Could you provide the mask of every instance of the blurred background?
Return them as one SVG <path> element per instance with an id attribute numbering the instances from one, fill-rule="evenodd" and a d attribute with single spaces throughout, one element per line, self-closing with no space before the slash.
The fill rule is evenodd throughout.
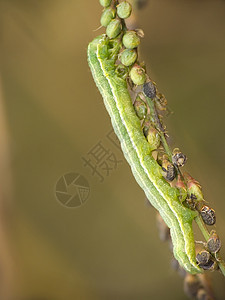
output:
<path id="1" fill-rule="evenodd" d="M 183 291 L 183 280 L 171 267 L 172 255 L 167 244 L 161 243 L 157 232 L 154 209 L 147 204 L 144 194 L 135 181 L 129 168 L 120 151 L 101 97 L 94 83 L 87 64 L 86 51 L 88 43 L 104 30 L 95 31 L 100 25 L 101 6 L 98 1 L 56 0 L 0 0 L 0 143 L 0 177 L 1 181 L 0 196 L 0 241 L 1 299 L 36 300 L 62 300 L 66 299 L 107 300 L 187 299 Z M 150 0 L 147 6 L 136 14 L 138 25 L 146 33 L 141 45 L 141 57 L 146 62 L 149 74 L 157 83 L 159 90 L 166 95 L 171 113 L 165 121 L 171 137 L 171 145 L 178 147 L 188 156 L 187 170 L 202 184 L 205 198 L 217 212 L 217 231 L 223 243 L 221 254 L 225 258 L 225 201 L 224 197 L 225 161 L 225 101 L 225 0 Z M 225 299 L 225 280 L 218 271 L 210 275 L 218 299 Z"/>

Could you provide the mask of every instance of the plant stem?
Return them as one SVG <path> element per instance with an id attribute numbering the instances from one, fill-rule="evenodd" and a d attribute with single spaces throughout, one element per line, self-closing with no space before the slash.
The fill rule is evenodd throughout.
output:
<path id="1" fill-rule="evenodd" d="M 163 146 L 170 160 L 172 161 L 172 153 L 166 140 L 163 126 L 161 122 L 160 121 L 157 111 L 155 107 L 154 100 L 145 96 L 146 100 L 150 110 L 150 113 L 155 123 L 160 135 Z M 206 241 L 210 238 L 210 234 L 207 229 L 200 216 L 198 215 L 195 219 L 196 222 Z M 213 255 L 216 259 L 219 267 L 223 275 L 225 276 L 225 262 L 221 259 L 219 255 Z M 182 175 L 180 171 L 179 173 Z"/>
<path id="2" fill-rule="evenodd" d="M 207 242 L 208 240 L 210 236 L 210 235 L 205 225 L 199 215 L 195 218 L 195 220 L 204 237 Z M 215 255 L 213 255 L 216 259 L 221 272 L 225 277 L 225 262 L 221 259 L 219 255 L 217 253 L 216 257 Z"/>

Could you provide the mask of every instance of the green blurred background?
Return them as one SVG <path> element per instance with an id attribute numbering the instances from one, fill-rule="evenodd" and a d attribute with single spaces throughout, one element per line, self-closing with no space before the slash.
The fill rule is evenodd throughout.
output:
<path id="1" fill-rule="evenodd" d="M 88 43 L 104 30 L 93 31 L 99 27 L 101 11 L 98 1 L 58 0 L 0 0 L 0 50 L 2 100 L 9 144 L 12 198 L 7 200 L 3 210 L 7 225 L 7 240 L 10 256 L 10 266 L 13 277 L 9 284 L 13 299 L 26 300 L 60 300 L 71 299 L 94 300 L 108 300 L 187 299 L 183 292 L 183 280 L 170 267 L 171 254 L 167 244 L 160 242 L 156 226 L 154 209 L 147 205 L 144 194 L 135 181 L 119 149 L 106 138 L 111 129 L 111 124 L 100 95 L 95 86 L 87 64 L 86 51 Z M 174 112 L 166 120 L 172 145 L 180 147 L 188 156 L 187 168 L 195 178 L 201 182 L 206 199 L 217 212 L 217 231 L 225 245 L 225 201 L 224 197 L 225 143 L 225 101 L 225 0 L 150 0 L 148 6 L 137 14 L 138 26 L 146 32 L 141 47 L 141 54 L 151 76 L 168 99 L 170 109 Z M 75 208 L 68 208 L 59 203 L 54 191 L 57 180 L 68 172 L 80 173 L 86 178 L 90 186 L 90 195 L 85 204 Z M 120 162 L 101 182 L 84 163 L 83 158 L 90 158 L 89 150 L 96 146 L 100 141 Z M 225 299 L 225 280 L 218 272 L 211 275 L 218 299 Z M 225 258 L 225 246 L 221 253 Z"/>

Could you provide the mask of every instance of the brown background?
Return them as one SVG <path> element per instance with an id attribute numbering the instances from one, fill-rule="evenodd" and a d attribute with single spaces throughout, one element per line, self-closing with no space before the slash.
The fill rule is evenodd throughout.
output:
<path id="1" fill-rule="evenodd" d="M 125 160 L 115 146 L 109 143 L 106 136 L 111 129 L 110 121 L 100 96 L 93 82 L 86 60 L 86 49 L 89 42 L 103 30 L 93 31 L 98 27 L 101 10 L 98 1 L 58 0 L 0 0 L 0 51 L 2 88 L 9 138 L 11 160 L 13 196 L 9 220 L 10 228 L 10 246 L 14 263 L 14 298 L 24 300 L 32 299 L 49 300 L 79 299 L 90 300 L 188 299 L 183 294 L 182 280 L 170 267 L 171 254 L 167 245 L 160 242 L 155 223 L 155 211 L 146 204 L 144 194 L 136 183 Z M 188 156 L 187 168 L 195 178 L 201 182 L 206 199 L 217 212 L 217 230 L 225 245 L 225 201 L 224 197 L 225 143 L 225 120 L 224 116 L 225 102 L 225 0 L 151 0 L 148 7 L 138 14 L 139 26 L 146 32 L 141 47 L 141 54 L 146 63 L 150 74 L 166 97 L 173 112 L 166 120 L 173 146 L 179 146 Z M 55 199 L 54 188 L 59 176 L 72 171 L 83 174 L 90 184 L 91 192 L 86 204 L 77 208 L 65 208 Z M 82 157 L 88 157 L 88 151 L 100 141 L 122 161 L 101 184 L 97 176 L 92 176 L 91 170 L 83 165 Z M 225 281 L 221 274 L 210 274 L 219 299 L 225 299 Z M 224 245 L 221 253 L 225 257 Z"/>

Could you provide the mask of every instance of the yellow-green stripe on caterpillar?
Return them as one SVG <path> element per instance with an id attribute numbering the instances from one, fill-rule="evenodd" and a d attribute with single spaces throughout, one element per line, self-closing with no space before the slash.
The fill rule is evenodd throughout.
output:
<path id="1" fill-rule="evenodd" d="M 113 127 L 120 141 L 123 152 L 126 159 L 130 165 L 135 178 L 138 183 L 144 191 L 151 204 L 158 210 L 170 230 L 173 246 L 174 255 L 184 269 L 193 274 L 202 272 L 196 263 L 195 252 L 195 245 L 192 227 L 192 223 L 197 213 L 183 206 L 178 197 L 177 189 L 170 186 L 168 182 L 162 177 L 161 168 L 151 154 L 151 146 L 147 141 L 141 128 L 140 121 L 136 115 L 128 89 L 126 80 L 117 75 L 115 61 L 118 55 L 119 47 L 113 49 L 113 44 L 106 35 L 103 34 L 92 41 L 88 47 L 88 62 L 95 82 L 103 98 L 107 110 L 111 118 Z"/>

